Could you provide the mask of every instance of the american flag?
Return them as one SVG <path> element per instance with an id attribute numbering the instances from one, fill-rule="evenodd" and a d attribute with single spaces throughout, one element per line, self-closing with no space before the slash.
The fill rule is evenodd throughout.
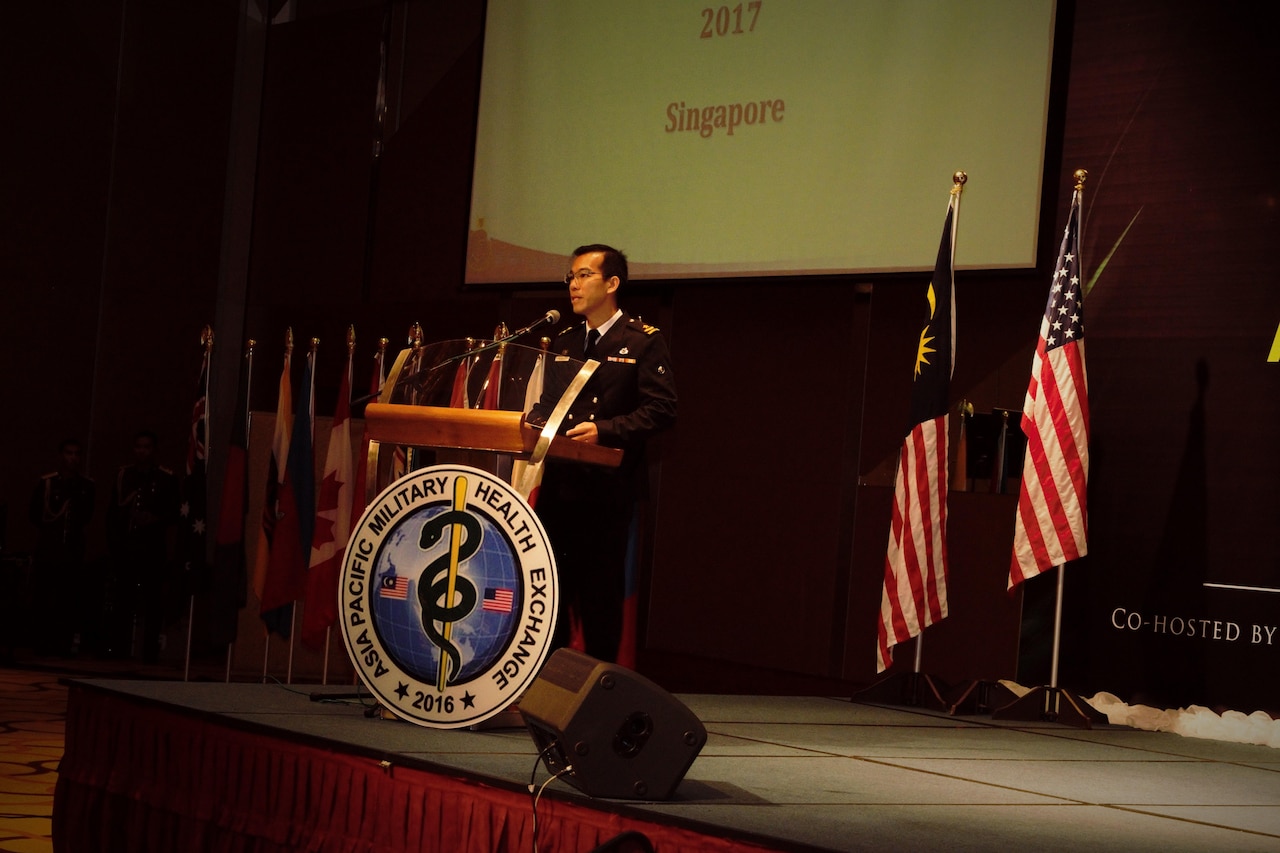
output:
<path id="1" fill-rule="evenodd" d="M 1088 441 L 1089 424 L 1079 246 L 1081 189 L 1076 187 L 1042 322 L 1020 423 L 1027 440 L 1008 587 L 1087 554 L 1087 518 L 1086 505 L 1089 458 Z"/>
<path id="2" fill-rule="evenodd" d="M 949 384 L 954 360 L 954 332 L 953 255 L 961 183 L 957 183 L 950 198 L 933 277 L 927 291 L 928 313 L 919 337 L 911 402 L 911 428 L 903 441 L 896 471 L 890 534 L 885 563 L 883 592 L 878 625 L 877 672 L 883 672 L 892 662 L 892 647 L 915 636 L 947 615 L 946 575 L 947 571 L 946 535 Z"/>
<path id="3" fill-rule="evenodd" d="M 512 589 L 502 588 L 486 588 L 483 598 L 482 609 L 486 611 L 505 613 L 510 613 L 513 607 L 514 595 Z"/>
<path id="4" fill-rule="evenodd" d="M 408 596 L 409 582 L 407 576 L 389 575 L 384 575 L 381 581 L 379 590 L 381 597 L 399 600 L 407 600 Z"/>

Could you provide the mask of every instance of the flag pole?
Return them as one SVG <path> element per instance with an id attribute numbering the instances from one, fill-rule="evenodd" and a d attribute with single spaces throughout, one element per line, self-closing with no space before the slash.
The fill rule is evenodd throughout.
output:
<path id="1" fill-rule="evenodd" d="M 298 617 L 299 603 L 295 597 L 291 605 L 289 640 L 286 676 L 286 684 L 292 684 L 297 638 L 302 625 Z M 310 442 L 314 449 L 314 384 L 315 370 L 318 359 L 319 338 L 313 336 L 310 340 L 308 359 L 311 388 L 305 393 L 311 409 L 307 414 L 312 432 Z M 309 554 L 312 542 L 308 541 L 303 544 L 302 552 L 304 556 Z M 316 506 L 312 505 L 305 508 L 306 512 L 314 516 Z M 301 518 L 304 508 L 299 507 L 294 509 Z M 307 462 L 314 468 L 314 457 Z"/>
<path id="2" fill-rule="evenodd" d="M 264 648 L 261 681 L 266 684 L 268 678 L 269 658 L 271 639 L 271 631 L 269 627 L 265 631 Z M 285 371 L 288 372 L 294 344 L 294 337 L 292 327 L 286 327 L 284 354 Z M 277 407 L 279 415 L 279 404 Z"/>
<path id="3" fill-rule="evenodd" d="M 251 393 L 253 355 L 256 344 L 256 339 L 248 338 L 245 343 L 245 351 L 244 355 L 246 374 L 244 391 L 245 395 L 245 449 L 246 455 L 251 439 L 252 426 Z M 234 639 L 227 643 L 225 658 L 224 683 L 230 683 L 233 663 L 233 654 L 235 643 Z M 244 549 L 243 537 L 239 548 Z"/>
<path id="4" fill-rule="evenodd" d="M 1037 720 L 1062 723 L 1088 729 L 1096 725 L 1108 724 L 1108 718 L 1075 693 L 1060 687 L 1058 682 L 1061 641 L 1066 559 L 1048 567 L 1057 569 L 1056 592 L 1050 679 L 1048 685 L 1034 688 L 1021 697 L 992 711 L 992 719 Z M 1075 247 L 1071 251 L 1078 251 L 1082 227 L 1079 221 L 1086 170 L 1078 169 L 1072 174 L 1075 181 L 1071 212 L 1068 222 L 1068 237 L 1070 233 L 1071 215 L 1076 217 Z M 1023 495 L 1025 498 L 1027 473 L 1024 468 Z M 1064 238 L 1063 255 L 1069 250 Z M 1084 469 L 1087 475 L 1087 445 Z M 1063 274 L 1060 256 L 1059 263 L 1059 274 Z M 1019 531 L 1015 531 L 1015 550 L 1017 546 L 1016 538 Z M 1045 348 L 1042 340 L 1038 350 Z M 1079 556 L 1085 555 L 1083 547 Z M 1014 566 L 1018 563 L 1016 552 Z M 1022 508 L 1020 499 L 1019 515 Z"/>
<path id="5" fill-rule="evenodd" d="M 202 372 L 204 383 L 201 393 L 204 400 L 203 411 L 201 416 L 206 471 L 208 467 L 210 445 L 208 428 L 210 407 L 209 393 L 212 352 L 214 341 L 214 334 L 211 326 L 206 323 L 201 332 L 201 344 L 204 351 L 202 358 L 203 364 Z M 195 590 L 189 590 L 188 617 L 184 655 L 183 682 L 189 681 L 193 632 Z"/>
<path id="6" fill-rule="evenodd" d="M 356 345 L 356 337 L 353 325 L 349 325 L 346 339 L 347 351 L 346 384 L 348 420 L 349 422 L 349 407 L 354 356 Z M 325 630 L 325 635 L 323 656 L 321 685 L 327 685 L 331 648 L 332 626 L 328 625 Z M 342 543 L 342 547 L 345 549 L 346 543 Z M 349 500 L 348 507 L 352 504 Z M 348 522 L 348 534 L 350 525 Z"/>

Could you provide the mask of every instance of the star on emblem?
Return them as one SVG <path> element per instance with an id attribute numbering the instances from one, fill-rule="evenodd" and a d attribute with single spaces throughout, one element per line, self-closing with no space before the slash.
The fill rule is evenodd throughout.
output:
<path id="1" fill-rule="evenodd" d="M 477 698 L 468 691 L 463 694 L 462 700 L 464 707 L 469 709 L 474 708 L 475 698 Z"/>
<path id="2" fill-rule="evenodd" d="M 408 697 L 408 685 L 402 682 L 399 682 L 395 692 L 402 700 Z"/>

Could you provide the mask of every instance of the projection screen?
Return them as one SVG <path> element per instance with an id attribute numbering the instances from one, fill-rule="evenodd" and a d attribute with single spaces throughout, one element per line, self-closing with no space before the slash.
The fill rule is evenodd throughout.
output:
<path id="1" fill-rule="evenodd" d="M 1054 0 L 766 0 L 721 5 L 673 0 L 490 0 L 487 11 L 466 267 L 468 284 L 553 283 L 563 276 L 568 252 L 581 243 L 606 242 L 628 252 L 633 278 L 678 279 L 898 272 L 931 269 L 954 171 L 967 172 L 955 262 L 959 269 L 1015 269 L 1035 266 L 1046 140 L 1055 13 Z"/>

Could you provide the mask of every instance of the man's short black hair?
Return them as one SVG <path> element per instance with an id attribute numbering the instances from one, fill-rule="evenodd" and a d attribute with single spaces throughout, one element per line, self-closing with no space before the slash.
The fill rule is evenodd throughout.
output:
<path id="1" fill-rule="evenodd" d="M 604 254 L 601 271 L 603 276 L 607 279 L 615 276 L 619 277 L 620 287 L 627 284 L 628 278 L 628 263 L 625 254 L 621 251 L 605 244 L 590 244 L 576 248 L 571 256 L 576 258 L 582 255 L 599 252 Z"/>

